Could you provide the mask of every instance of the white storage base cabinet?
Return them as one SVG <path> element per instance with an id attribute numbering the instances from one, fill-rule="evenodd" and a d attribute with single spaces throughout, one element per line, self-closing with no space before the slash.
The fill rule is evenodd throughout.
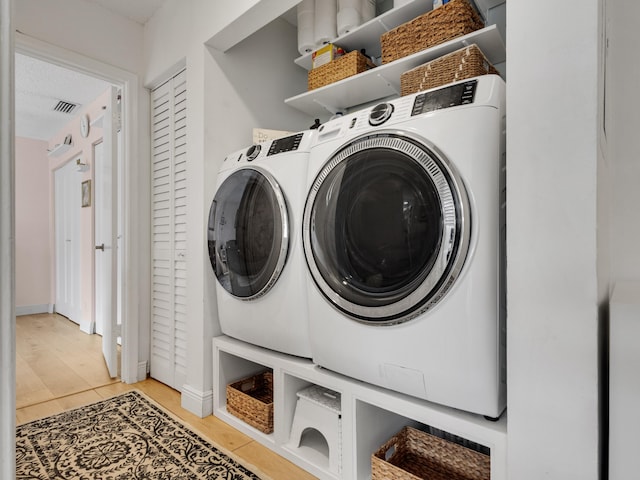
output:
<path id="1" fill-rule="evenodd" d="M 213 365 L 214 415 L 321 479 L 371 479 L 371 455 L 406 424 L 415 427 L 432 427 L 470 442 L 484 446 L 490 450 L 492 480 L 506 480 L 506 438 L 507 422 L 505 413 L 497 423 L 489 421 L 480 416 L 445 407 L 383 389 L 336 374 L 318 367 L 308 360 L 281 354 L 254 346 L 225 336 L 213 338 Z M 313 385 L 317 385 L 340 393 L 342 417 L 341 436 L 341 473 L 330 470 L 328 448 L 323 438 L 311 434 L 302 440 L 298 448 L 290 444 L 290 433 L 292 428 L 298 391 Z M 226 411 L 226 386 L 235 381 L 266 369 L 273 369 L 274 415 L 274 432 L 266 435 Z"/>

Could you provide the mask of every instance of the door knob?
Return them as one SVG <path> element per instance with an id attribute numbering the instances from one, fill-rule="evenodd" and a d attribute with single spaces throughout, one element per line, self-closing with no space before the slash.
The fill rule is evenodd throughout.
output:
<path id="1" fill-rule="evenodd" d="M 95 246 L 95 250 L 100 250 L 104 251 L 105 250 L 105 246 L 103 242 L 101 245 L 97 245 Z"/>

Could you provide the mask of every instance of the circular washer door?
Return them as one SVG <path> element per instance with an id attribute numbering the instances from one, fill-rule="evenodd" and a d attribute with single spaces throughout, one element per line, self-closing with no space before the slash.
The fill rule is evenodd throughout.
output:
<path id="1" fill-rule="evenodd" d="M 303 229 L 304 251 L 310 271 L 318 287 L 331 304 L 353 319 L 379 325 L 390 325 L 410 320 L 436 305 L 453 285 L 463 266 L 470 243 L 470 217 L 468 197 L 462 182 L 452 165 L 424 141 L 406 134 L 384 132 L 357 138 L 337 151 L 327 162 L 314 181 L 305 206 Z"/>
<path id="2" fill-rule="evenodd" d="M 287 256 L 289 241 L 289 220 L 284 196 L 277 182 L 268 172 L 254 168 L 243 168 L 233 173 L 219 186 L 211 205 L 208 223 L 208 246 L 210 261 L 219 283 L 231 294 L 239 299 L 248 300 L 257 298 L 268 292 L 276 282 L 284 266 Z"/>

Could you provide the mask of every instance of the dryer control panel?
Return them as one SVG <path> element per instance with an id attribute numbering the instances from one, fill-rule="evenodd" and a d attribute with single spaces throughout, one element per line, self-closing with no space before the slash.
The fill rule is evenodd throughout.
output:
<path id="1" fill-rule="evenodd" d="M 476 80 L 469 81 L 457 84 L 437 90 L 423 93 L 416 96 L 414 102 L 411 116 L 418 115 L 432 111 L 456 106 L 469 104 L 473 103 L 478 81 Z"/>
<path id="2" fill-rule="evenodd" d="M 274 140 L 271 144 L 267 156 L 283 153 L 296 150 L 299 148 L 301 141 L 303 137 L 303 132 L 290 136 Z"/>

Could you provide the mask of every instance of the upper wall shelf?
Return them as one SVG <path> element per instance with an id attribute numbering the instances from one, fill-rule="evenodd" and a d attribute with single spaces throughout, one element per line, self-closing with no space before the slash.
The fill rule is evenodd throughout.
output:
<path id="1" fill-rule="evenodd" d="M 432 1 L 425 1 L 416 0 L 387 11 L 383 13 L 352 31 L 336 38 L 332 42 L 348 51 L 365 49 L 368 56 L 381 57 L 380 36 L 384 33 L 432 9 Z M 294 59 L 295 63 L 307 70 L 311 70 L 312 60 L 312 54 L 310 53 Z"/>
<path id="2" fill-rule="evenodd" d="M 502 38 L 495 24 L 482 29 L 422 51 L 323 87 L 286 99 L 286 104 L 314 117 L 320 117 L 329 113 L 344 112 L 353 107 L 387 97 L 400 94 L 400 75 L 404 72 L 446 54 L 475 43 L 479 47 L 490 62 L 494 65 L 506 61 L 506 48 Z"/>
<path id="3" fill-rule="evenodd" d="M 336 38 L 331 41 L 348 51 L 365 49 L 368 56 L 377 57 L 381 56 L 380 36 L 384 33 L 425 13 L 432 9 L 432 1 L 415 0 L 391 9 L 381 14 L 352 31 Z M 488 10 L 500 4 L 505 3 L 506 0 L 473 0 L 477 8 L 484 17 Z M 312 53 L 301 56 L 294 60 L 296 64 L 308 70 L 312 68 Z"/>
<path id="4" fill-rule="evenodd" d="M 53 157 L 57 157 L 62 155 L 73 147 L 72 135 L 68 133 L 65 137 L 62 143 L 54 145 L 52 149 L 47 152 L 48 156 Z"/>

